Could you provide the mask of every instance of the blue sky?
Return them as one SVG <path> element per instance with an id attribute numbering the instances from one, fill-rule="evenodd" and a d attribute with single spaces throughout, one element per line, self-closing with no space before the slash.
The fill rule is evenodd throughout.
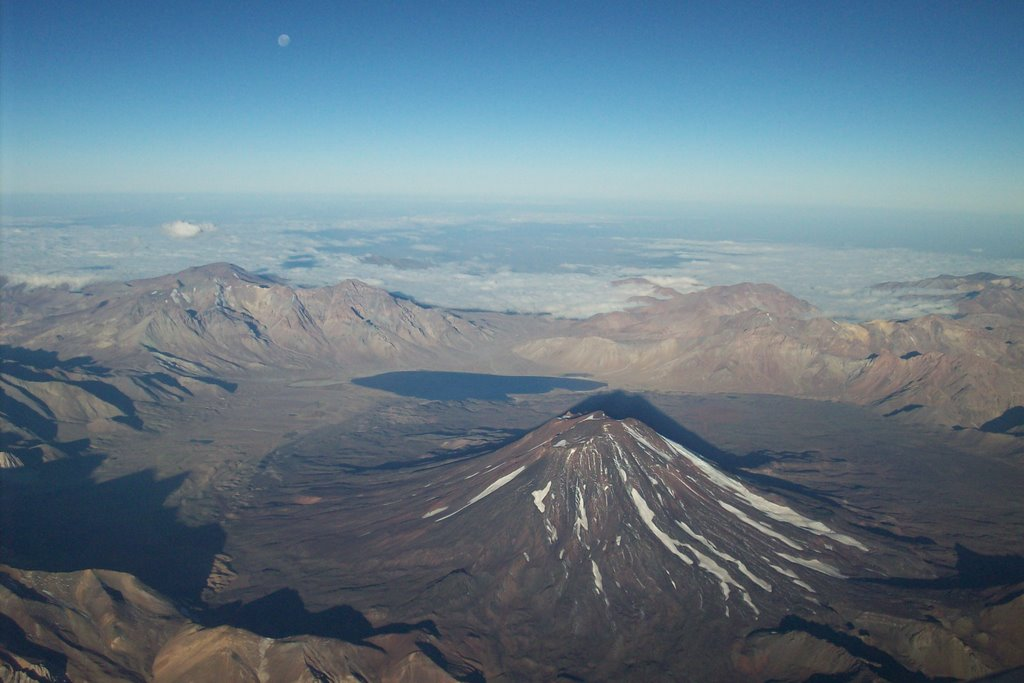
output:
<path id="1" fill-rule="evenodd" d="M 389 2 L 61 2 L 14 0 L 3 4 L 0 113 L 3 192 L 306 192 L 437 197 L 614 199 L 948 210 L 1024 215 L 1024 2 L 605 3 Z M 276 42 L 282 32 L 292 37 L 286 48 Z"/>

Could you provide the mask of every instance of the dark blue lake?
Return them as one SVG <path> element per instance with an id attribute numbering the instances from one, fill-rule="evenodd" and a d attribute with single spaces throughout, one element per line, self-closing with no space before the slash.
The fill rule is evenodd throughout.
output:
<path id="1" fill-rule="evenodd" d="M 509 376 L 471 373 L 424 371 L 403 371 L 386 373 L 351 380 L 356 385 L 378 389 L 405 396 L 437 400 L 508 400 L 510 394 L 539 394 L 558 389 L 574 391 L 587 391 L 605 387 L 605 383 L 577 378 L 533 376 Z"/>

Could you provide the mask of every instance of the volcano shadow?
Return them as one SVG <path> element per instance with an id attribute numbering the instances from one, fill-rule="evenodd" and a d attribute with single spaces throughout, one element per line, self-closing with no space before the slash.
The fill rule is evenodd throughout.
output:
<path id="1" fill-rule="evenodd" d="M 799 484 L 761 473 L 751 472 L 745 468 L 756 467 L 778 456 L 766 451 L 758 451 L 745 455 L 738 455 L 721 449 L 694 432 L 684 427 L 640 395 L 619 390 L 591 396 L 570 408 L 570 412 L 581 415 L 600 410 L 611 418 L 619 420 L 632 418 L 644 423 L 663 436 L 710 461 L 724 470 L 759 486 L 798 494 L 830 506 L 835 506 L 836 502 L 828 495 Z M 804 458 L 807 454 L 782 454 Z"/>
<path id="2" fill-rule="evenodd" d="M 695 433 L 687 429 L 659 409 L 642 396 L 620 390 L 591 396 L 572 407 L 570 411 L 576 414 L 585 414 L 597 411 L 602 411 L 611 418 L 618 420 L 632 418 L 642 422 L 663 436 L 704 457 L 727 469 L 731 469 L 742 465 L 744 458 L 718 448 Z"/>
<path id="3" fill-rule="evenodd" d="M 954 546 L 957 557 L 956 574 L 932 579 L 903 578 L 899 577 L 858 579 L 865 583 L 874 583 L 893 586 L 901 588 L 946 590 L 953 589 L 982 589 L 1016 584 L 1024 581 L 1024 556 L 1010 555 L 986 555 L 973 551 L 959 543 Z"/>
<path id="4" fill-rule="evenodd" d="M 182 484 L 185 474 L 158 480 L 150 470 L 99 483 L 90 478 L 104 456 L 90 455 L 44 463 L 28 472 L 24 469 L 0 470 L 0 552 L 5 562 L 23 569 L 65 572 L 93 569 L 107 569 L 131 573 L 145 583 L 169 597 L 197 602 L 217 553 L 222 551 L 226 536 L 217 524 L 189 527 L 179 522 L 174 508 L 165 507 L 165 500 Z"/>
<path id="5" fill-rule="evenodd" d="M 289 588 L 284 588 L 246 604 L 236 602 L 207 611 L 201 618 L 203 625 L 209 627 L 225 625 L 250 631 L 264 637 L 277 639 L 306 635 L 342 640 L 347 642 L 380 649 L 365 640 L 370 637 L 387 634 L 420 632 L 439 637 L 439 633 L 434 623 L 428 620 L 414 624 L 396 623 L 375 627 L 359 610 L 347 605 L 337 606 L 318 612 L 308 612 L 298 592 Z"/>
<path id="6" fill-rule="evenodd" d="M 607 386 L 602 382 L 575 378 L 538 376 L 512 376 L 472 373 L 417 370 L 392 372 L 351 379 L 352 384 L 384 391 L 404 396 L 443 401 L 481 400 L 507 402 L 512 394 L 541 394 L 558 389 L 573 391 L 588 391 Z"/>

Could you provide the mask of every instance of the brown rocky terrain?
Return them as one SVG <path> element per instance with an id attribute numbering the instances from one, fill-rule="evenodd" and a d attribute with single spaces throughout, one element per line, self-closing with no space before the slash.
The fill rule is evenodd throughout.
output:
<path id="1" fill-rule="evenodd" d="M 462 313 L 421 306 L 353 280 L 330 287 L 301 289 L 224 264 L 214 264 L 168 276 L 120 284 L 95 284 L 78 291 L 4 288 L 4 341 L 14 347 L 58 351 L 63 359 L 81 355 L 114 367 L 170 377 L 188 391 L 202 391 L 226 379 L 255 373 L 329 371 L 347 377 L 382 369 L 475 369 L 488 371 L 586 374 L 627 389 L 763 393 L 851 402 L 874 407 L 882 413 L 970 428 L 982 427 L 1024 402 L 1024 285 L 1017 279 L 984 274 L 878 285 L 896 296 L 943 298 L 960 307 L 957 315 L 930 315 L 909 320 L 842 323 L 823 317 L 814 307 L 770 285 L 741 284 L 681 295 L 664 287 L 634 308 L 574 322 L 536 317 Z M 82 416 L 109 409 L 94 404 L 78 408 Z M 56 401 L 82 403 L 64 392 Z"/>
<path id="2" fill-rule="evenodd" d="M 274 278 L 251 274 L 236 266 L 221 263 L 194 268 L 172 275 L 128 282 L 89 285 L 79 290 L 26 290 L 22 285 L 4 289 L 4 338 L 17 345 L 35 349 L 59 349 L 62 355 L 84 355 L 118 367 L 151 368 L 200 381 L 214 377 L 242 376 L 255 371 L 292 371 L 313 368 L 338 367 L 353 372 L 382 368 L 452 365 L 451 357 L 487 354 L 501 332 L 491 319 L 513 328 L 518 321 L 496 316 L 464 316 L 442 309 L 424 307 L 353 279 L 333 286 L 307 289 L 291 287 Z"/>
<path id="3" fill-rule="evenodd" d="M 5 346 L 1 349 L 3 356 L 0 360 L 0 422 L 2 445 L 18 461 L 41 462 L 80 452 L 88 446 L 90 435 L 124 429 L 139 429 L 143 426 L 136 410 L 134 400 L 150 397 L 155 400 L 179 401 L 192 393 L 180 383 L 165 375 L 131 372 L 116 374 L 84 357 L 61 361 L 55 353 Z"/>
<path id="4" fill-rule="evenodd" d="M 1017 313 L 1024 301 L 1024 286 L 1017 278 L 970 277 L 971 288 L 959 301 L 962 313 L 957 316 L 931 315 L 910 320 L 843 323 L 821 317 L 810 305 L 768 285 L 741 285 L 711 288 L 692 294 L 677 294 L 627 311 L 603 315 L 575 323 L 568 335 L 525 341 L 515 352 L 553 371 L 586 373 L 624 387 L 683 391 L 765 393 L 843 401 L 872 406 L 885 414 L 906 414 L 943 424 L 978 428 L 1024 402 L 1024 320 Z M 910 283 L 915 287 L 932 286 L 928 283 Z"/>
<path id="5" fill-rule="evenodd" d="M 1013 485 L 1021 477 L 1021 282 L 988 274 L 883 285 L 887 294 L 945 300 L 959 312 L 910 320 L 839 323 L 769 284 L 721 287 L 683 296 L 663 287 L 628 310 L 580 321 L 431 309 L 355 281 L 306 290 L 223 264 L 147 280 L 66 290 L 2 288 L 0 539 L 3 557 L 0 654 L 5 680 L 603 680 L 966 680 L 1021 668 L 1024 515 Z M 450 373 L 442 396 L 403 395 L 401 372 L 390 387 L 352 378 L 382 370 L 489 371 L 490 392 L 474 399 Z M 543 374 L 575 373 L 654 395 L 667 414 L 606 398 L 551 421 L 577 403 L 565 378 L 543 382 Z"/>
<path id="6" fill-rule="evenodd" d="M 232 681 L 257 683 L 262 681 L 351 682 L 374 680 L 396 683 L 407 681 L 446 682 L 455 681 L 416 646 L 410 638 L 398 635 L 372 637 L 361 645 L 307 634 L 273 639 L 231 626 L 203 626 L 194 622 L 177 606 L 128 574 L 93 569 L 70 573 L 27 572 L 0 565 L 0 672 L 4 681 L 153 681 L 157 683 L 182 683 L 186 681 Z"/>

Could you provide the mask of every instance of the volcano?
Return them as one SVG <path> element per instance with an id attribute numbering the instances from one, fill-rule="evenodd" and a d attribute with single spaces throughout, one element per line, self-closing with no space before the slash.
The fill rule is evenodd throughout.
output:
<path id="1" fill-rule="evenodd" d="M 661 435 L 635 419 L 616 420 L 599 411 L 580 416 L 568 414 L 491 456 L 495 460 L 462 480 L 439 483 L 421 518 L 463 532 L 496 514 L 531 502 L 532 508 L 516 514 L 516 550 L 562 567 L 563 578 L 549 577 L 566 592 L 586 584 L 609 607 L 612 600 L 636 603 L 636 593 L 661 584 L 682 596 L 697 596 L 704 610 L 719 609 L 726 617 L 736 608 L 756 618 L 761 613 L 757 603 L 815 595 L 811 583 L 819 576 L 844 578 L 840 565 L 860 566 L 867 547 L 861 541 L 762 495 L 702 457 Z M 473 488 L 465 484 L 478 478 Z"/>
<path id="2" fill-rule="evenodd" d="M 772 627 L 794 612 L 809 620 L 832 612 L 831 602 L 864 590 L 847 578 L 885 577 L 889 553 L 856 537 L 836 512 L 819 506 L 807 513 L 773 493 L 762 491 L 634 418 L 616 419 L 599 410 L 581 414 L 569 412 L 492 452 L 401 468 L 367 469 L 349 479 L 343 496 L 317 490 L 317 502 L 293 513 L 318 520 L 316 537 L 294 541 L 287 573 L 346 576 L 344 595 L 392 619 L 432 621 L 443 632 L 447 659 L 490 680 L 507 676 L 515 680 L 736 680 L 729 653 L 753 629 Z M 322 600 L 339 599 L 327 588 Z M 282 483 L 270 466 L 276 488 Z"/>

